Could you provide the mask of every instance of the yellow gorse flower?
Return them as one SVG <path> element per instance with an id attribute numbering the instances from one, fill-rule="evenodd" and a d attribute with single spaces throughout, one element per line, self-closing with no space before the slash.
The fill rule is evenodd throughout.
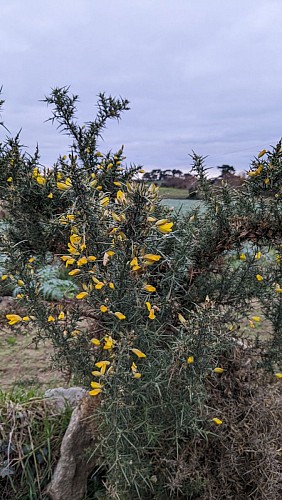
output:
<path id="1" fill-rule="evenodd" d="M 96 346 L 100 346 L 100 342 L 101 343 L 99 339 L 96 338 L 92 338 L 94 339 L 91 339 L 91 343 L 92 343 Z"/>
<path id="2" fill-rule="evenodd" d="M 39 175 L 36 177 L 36 182 L 40 185 L 45 185 L 46 183 L 46 179 L 43 177 Z"/>
<path id="3" fill-rule="evenodd" d="M 107 336 L 103 338 L 105 343 L 103 347 L 104 350 L 108 350 L 112 348 L 114 343 L 114 342 L 111 336 Z"/>
<path id="4" fill-rule="evenodd" d="M 66 182 L 57 182 L 57 188 L 60 190 L 64 191 L 69 190 L 72 186 L 71 180 L 68 178 L 64 181 Z"/>
<path id="5" fill-rule="evenodd" d="M 215 424 L 219 426 L 220 425 L 223 423 L 221 419 L 220 421 L 220 419 L 216 417 L 211 420 L 215 423 Z"/>
<path id="6" fill-rule="evenodd" d="M 154 309 L 151 309 L 149 313 L 148 317 L 150 320 L 154 320 L 155 318 L 155 314 Z"/>
<path id="7" fill-rule="evenodd" d="M 105 197 L 100 200 L 100 205 L 103 207 L 108 205 L 110 201 L 110 200 L 108 196 Z"/>
<path id="8" fill-rule="evenodd" d="M 100 383 L 96 382 L 91 382 L 91 388 L 92 386 L 93 390 L 89 391 L 89 394 L 93 396 L 95 396 L 101 393 L 102 391 L 102 385 Z"/>
<path id="9" fill-rule="evenodd" d="M 75 269 L 74 269 L 68 273 L 70 276 L 74 276 L 80 273 L 81 271 L 81 270 L 77 268 Z"/>
<path id="10" fill-rule="evenodd" d="M 258 316 L 253 316 L 251 319 L 256 322 L 260 322 L 261 320 L 262 319 Z"/>
<path id="11" fill-rule="evenodd" d="M 134 257 L 130 262 L 130 264 L 132 271 L 136 271 L 140 269 L 141 268 L 138 262 L 138 261 L 137 257 Z"/>
<path id="12" fill-rule="evenodd" d="M 259 166 L 256 170 L 252 171 L 250 171 L 248 172 L 248 176 L 253 177 L 260 175 L 260 173 L 261 173 L 263 169 L 263 165 L 259 165 Z"/>
<path id="13" fill-rule="evenodd" d="M 98 282 L 97 284 L 96 282 L 95 289 L 99 290 L 103 288 L 105 285 L 103 282 L 99 281 Z"/>
<path id="14" fill-rule="evenodd" d="M 100 306 L 100 310 L 103 314 L 104 313 L 108 311 L 108 307 L 104 305 L 102 305 Z"/>
<path id="15" fill-rule="evenodd" d="M 243 252 L 242 255 L 241 253 L 239 257 L 240 259 L 241 260 L 245 261 L 246 260 L 246 256 Z"/>
<path id="16" fill-rule="evenodd" d="M 260 151 L 258 155 L 258 159 L 259 158 L 265 155 L 266 151 L 266 149 L 264 149 Z"/>
<path id="17" fill-rule="evenodd" d="M 258 275 L 257 273 L 256 278 L 258 281 L 262 281 L 263 279 L 263 278 L 259 273 Z"/>
<path id="18" fill-rule="evenodd" d="M 124 204 L 126 202 L 126 198 L 124 193 L 120 190 L 118 190 L 117 193 L 116 197 L 116 201 L 121 204 Z"/>
<path id="19" fill-rule="evenodd" d="M 1 280 L 4 281 L 8 278 L 8 275 L 5 274 L 1 276 Z"/>
<path id="20" fill-rule="evenodd" d="M 153 286 L 148 284 L 144 286 L 145 290 L 150 293 L 156 292 L 156 288 Z"/>
<path id="21" fill-rule="evenodd" d="M 157 254 L 145 254 L 143 258 L 144 258 L 144 262 L 146 266 L 151 265 L 152 265 L 157 262 L 161 259 L 161 256 Z"/>
<path id="22" fill-rule="evenodd" d="M 20 316 L 16 314 L 7 314 L 6 317 L 8 321 L 8 324 L 11 325 L 11 326 L 16 324 L 22 321 L 23 318 Z"/>
<path id="23" fill-rule="evenodd" d="M 123 320 L 126 319 L 126 316 L 122 313 L 118 311 L 116 312 L 114 312 L 114 314 L 119 320 Z"/>
<path id="24" fill-rule="evenodd" d="M 76 295 L 76 299 L 82 300 L 83 299 L 87 297 L 88 297 L 89 293 L 88 295 L 88 292 L 83 291 L 85 292 L 80 292 L 80 293 Z"/>
<path id="25" fill-rule="evenodd" d="M 189 356 L 187 359 L 187 364 L 193 364 L 194 362 L 194 356 Z"/>
<path id="26" fill-rule="evenodd" d="M 179 321 L 183 324 L 187 323 L 187 321 L 181 313 L 178 313 L 178 317 Z"/>
<path id="27" fill-rule="evenodd" d="M 139 358 L 145 358 L 147 357 L 146 354 L 143 353 L 143 352 L 136 348 L 132 348 L 131 351 Z"/>
<path id="28" fill-rule="evenodd" d="M 78 258 L 77 264 L 79 267 L 88 263 L 88 259 L 84 256 L 82 257 L 79 259 Z"/>
<path id="29" fill-rule="evenodd" d="M 58 316 L 58 320 L 64 320 L 65 318 L 65 313 L 62 311 L 61 311 Z"/>
<path id="30" fill-rule="evenodd" d="M 282 377 L 282 373 L 275 373 L 275 377 L 279 379 L 281 379 Z"/>
<path id="31" fill-rule="evenodd" d="M 224 372 L 224 369 L 221 367 L 217 367 L 213 369 L 214 372 L 220 374 Z"/>
<path id="32" fill-rule="evenodd" d="M 172 231 L 172 228 L 174 224 L 173 222 L 169 222 L 167 219 L 164 219 L 157 221 L 155 224 L 158 230 L 163 234 L 168 233 Z"/>
<path id="33" fill-rule="evenodd" d="M 96 367 L 102 369 L 100 370 L 102 375 L 104 375 L 106 371 L 107 366 L 111 365 L 110 364 L 110 361 L 106 360 L 101 360 L 103 361 L 100 361 L 96 363 L 95 364 Z"/>
<path id="34" fill-rule="evenodd" d="M 55 320 L 55 318 L 51 315 L 49 315 L 47 321 L 50 322 L 54 322 Z"/>

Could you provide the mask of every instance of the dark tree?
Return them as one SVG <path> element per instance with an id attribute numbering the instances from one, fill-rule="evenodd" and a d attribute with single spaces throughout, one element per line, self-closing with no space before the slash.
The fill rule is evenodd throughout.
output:
<path id="1" fill-rule="evenodd" d="M 224 164 L 221 166 L 216 167 L 220 170 L 221 170 L 221 177 L 225 177 L 228 174 L 235 174 L 235 170 L 233 166 L 226 164 Z"/>

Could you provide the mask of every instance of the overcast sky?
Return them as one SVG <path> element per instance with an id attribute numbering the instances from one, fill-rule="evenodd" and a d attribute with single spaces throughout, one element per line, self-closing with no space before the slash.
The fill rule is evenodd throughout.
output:
<path id="1" fill-rule="evenodd" d="M 209 166 L 232 164 L 239 172 L 247 169 L 250 161 L 259 150 L 276 143 L 281 138 L 282 44 L 282 0 L 4 0 L 0 0 L 0 86 L 3 85 L 3 97 L 6 101 L 1 117 L 13 135 L 22 128 L 21 138 L 30 153 L 39 142 L 42 164 L 52 165 L 60 154 L 67 153 L 69 140 L 48 123 L 43 123 L 50 115 L 50 110 L 39 100 L 49 93 L 52 87 L 70 85 L 72 91 L 80 95 L 79 117 L 82 122 L 94 117 L 97 94 L 101 91 L 129 99 L 131 110 L 123 114 L 122 120 L 111 124 L 105 132 L 100 150 L 117 149 L 124 143 L 128 163 L 143 164 L 146 170 L 175 168 L 189 172 L 191 150 L 208 157 Z M 6 136 L 1 129 L 0 140 Z"/>

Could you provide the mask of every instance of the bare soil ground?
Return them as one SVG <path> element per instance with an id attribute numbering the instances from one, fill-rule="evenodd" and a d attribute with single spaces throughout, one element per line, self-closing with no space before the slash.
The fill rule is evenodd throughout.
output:
<path id="1" fill-rule="evenodd" d="M 51 387 L 66 386 L 66 381 L 61 373 L 52 369 L 51 364 L 51 358 L 53 350 L 50 343 L 41 343 L 37 348 L 32 341 L 33 335 L 29 328 L 25 331 L 16 327 L 11 328 L 7 327 L 7 321 L 4 315 L 14 312 L 12 297 L 3 297 L 0 303 L 0 390 L 12 390 L 14 386 L 29 389 L 35 389 L 44 390 Z"/>

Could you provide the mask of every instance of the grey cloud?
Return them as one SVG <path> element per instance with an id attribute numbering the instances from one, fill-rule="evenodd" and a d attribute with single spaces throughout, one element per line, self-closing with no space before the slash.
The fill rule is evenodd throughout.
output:
<path id="1" fill-rule="evenodd" d="M 67 0 L 39 2 L 35 0 L 14 0 L 1 8 L 0 54 L 1 58 L 0 85 L 4 84 L 5 112 L 2 117 L 13 133 L 22 127 L 23 142 L 33 148 L 38 140 L 42 154 L 42 162 L 52 163 L 59 153 L 65 152 L 70 141 L 44 122 L 51 113 L 44 104 L 37 102 L 48 94 L 51 87 L 71 84 L 71 90 L 80 95 L 81 101 L 78 116 L 85 122 L 95 115 L 96 94 L 101 91 L 126 97 L 131 101 L 131 111 L 125 113 L 120 123 L 111 123 L 105 133 L 105 139 L 100 148 L 116 150 L 124 143 L 129 162 L 141 163 L 147 168 L 165 168 L 176 167 L 188 170 L 190 161 L 188 155 L 192 149 L 209 157 L 207 161 L 212 165 L 231 163 L 239 170 L 246 168 L 252 156 L 262 148 L 274 143 L 281 137 L 281 101 L 282 65 L 280 53 L 282 5 L 280 0 L 257 0 L 229 2 L 201 0 L 190 2 L 186 0 L 103 0 Z"/>

